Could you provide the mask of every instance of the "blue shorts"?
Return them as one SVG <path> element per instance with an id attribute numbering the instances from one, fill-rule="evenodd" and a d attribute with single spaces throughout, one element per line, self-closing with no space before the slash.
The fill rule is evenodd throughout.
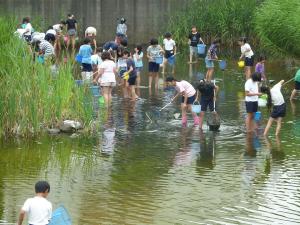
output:
<path id="1" fill-rule="evenodd" d="M 201 98 L 200 104 L 201 106 L 201 110 L 202 112 L 206 112 L 207 110 L 208 107 L 210 111 L 214 111 L 214 108 L 213 99 L 205 99 Z"/>
<path id="2" fill-rule="evenodd" d="M 144 67 L 136 67 L 136 71 L 139 72 L 141 72 L 143 68 Z"/>
<path id="3" fill-rule="evenodd" d="M 149 62 L 149 69 L 148 67 L 149 72 L 155 72 L 153 73 L 159 72 L 160 65 L 154 62 Z"/>
<path id="4" fill-rule="evenodd" d="M 296 81 L 295 82 L 295 90 L 300 90 L 300 82 Z"/>
<path id="5" fill-rule="evenodd" d="M 209 60 L 206 56 L 205 60 L 206 68 L 214 68 L 214 61 L 213 60 Z"/>
<path id="6" fill-rule="evenodd" d="M 280 117 L 284 117 L 286 113 L 286 103 L 282 103 L 284 104 L 277 106 L 273 106 L 273 109 L 271 113 L 271 117 L 275 119 Z"/>
<path id="7" fill-rule="evenodd" d="M 135 85 L 136 84 L 136 80 L 137 76 L 132 76 L 134 77 L 130 77 L 127 82 L 128 82 L 129 86 Z"/>
<path id="8" fill-rule="evenodd" d="M 245 66 L 252 67 L 254 66 L 254 56 L 253 56 L 250 58 L 246 57 L 245 60 Z"/>
<path id="9" fill-rule="evenodd" d="M 188 97 L 187 102 L 187 104 L 193 104 L 194 103 L 196 98 L 196 93 L 194 96 Z M 184 99 L 185 99 L 183 95 L 182 97 L 182 103 L 184 103 Z"/>
<path id="10" fill-rule="evenodd" d="M 246 112 L 249 113 L 254 113 L 258 111 L 258 101 L 252 102 L 249 101 L 248 103 L 247 101 L 245 102 L 246 106 Z"/>
<path id="11" fill-rule="evenodd" d="M 82 71 L 85 72 L 91 72 L 92 70 L 92 65 L 91 64 L 83 63 L 82 64 Z"/>

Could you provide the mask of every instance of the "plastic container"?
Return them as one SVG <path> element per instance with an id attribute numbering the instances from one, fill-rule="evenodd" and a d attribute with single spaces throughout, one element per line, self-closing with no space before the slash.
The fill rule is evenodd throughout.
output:
<path id="1" fill-rule="evenodd" d="M 197 46 L 198 54 L 205 54 L 206 49 L 206 45 L 204 44 L 198 44 Z"/>
<path id="2" fill-rule="evenodd" d="M 258 101 L 258 106 L 261 107 L 266 107 L 267 103 L 267 102 L 268 101 L 263 98 L 259 98 Z"/>
<path id="3" fill-rule="evenodd" d="M 245 66 L 245 62 L 241 60 L 242 61 L 238 61 L 238 66 L 239 68 L 243 68 Z"/>
<path id="4" fill-rule="evenodd" d="M 221 60 L 220 62 L 219 60 L 219 67 L 221 70 L 225 70 L 227 66 L 227 64 L 225 60 Z"/>
<path id="5" fill-rule="evenodd" d="M 90 89 L 93 96 L 96 97 L 100 96 L 100 90 L 99 86 L 93 85 L 95 86 L 91 86 Z"/>
<path id="6" fill-rule="evenodd" d="M 82 81 L 84 80 L 75 80 L 76 85 L 78 86 L 82 86 L 84 82 Z"/>
<path id="7" fill-rule="evenodd" d="M 256 122 L 260 121 L 262 117 L 260 110 L 259 112 L 258 110 L 255 114 L 254 119 Z"/>
<path id="8" fill-rule="evenodd" d="M 197 101 L 193 103 L 192 108 L 192 112 L 196 113 L 200 113 L 201 111 L 201 106 L 199 102 Z"/>
<path id="9" fill-rule="evenodd" d="M 82 63 L 82 56 L 78 54 L 77 54 L 75 58 L 75 61 L 79 63 Z"/>
<path id="10" fill-rule="evenodd" d="M 44 56 L 39 55 L 37 58 L 37 62 L 39 63 L 44 64 L 45 61 Z"/>
<path id="11" fill-rule="evenodd" d="M 155 63 L 160 64 L 164 63 L 163 62 L 163 56 L 158 56 L 156 57 L 155 58 Z"/>
<path id="12" fill-rule="evenodd" d="M 168 61 L 169 65 L 173 66 L 175 63 L 175 56 L 174 55 L 170 57 L 169 56 Z"/>

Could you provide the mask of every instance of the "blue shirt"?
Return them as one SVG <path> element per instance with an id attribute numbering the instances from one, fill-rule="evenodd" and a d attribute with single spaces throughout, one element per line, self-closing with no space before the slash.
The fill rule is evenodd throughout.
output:
<path id="1" fill-rule="evenodd" d="M 136 54 L 133 55 L 135 66 L 139 68 L 142 67 L 143 67 L 143 53 L 142 51 L 139 55 L 139 59 L 137 59 Z"/>
<path id="2" fill-rule="evenodd" d="M 83 56 L 82 57 L 82 63 L 89 64 L 91 64 L 91 61 L 92 49 L 90 45 L 84 44 L 86 45 L 81 45 L 79 51 L 79 55 Z"/>

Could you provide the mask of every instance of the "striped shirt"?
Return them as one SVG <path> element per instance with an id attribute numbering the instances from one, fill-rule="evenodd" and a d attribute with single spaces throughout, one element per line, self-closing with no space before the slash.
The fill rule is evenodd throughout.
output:
<path id="1" fill-rule="evenodd" d="M 44 40 L 42 41 L 41 42 L 39 46 L 40 50 L 43 51 L 45 57 L 52 56 L 54 56 L 55 55 L 54 48 L 48 41 Z"/>

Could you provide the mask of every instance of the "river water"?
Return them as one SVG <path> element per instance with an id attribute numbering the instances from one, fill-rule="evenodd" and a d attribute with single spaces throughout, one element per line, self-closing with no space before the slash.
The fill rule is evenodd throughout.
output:
<path id="1" fill-rule="evenodd" d="M 285 117 L 280 138 L 274 138 L 274 129 L 270 129 L 270 139 L 263 138 L 259 132 L 257 136 L 245 135 L 244 116 L 245 112 L 243 91 L 244 79 L 241 71 L 236 66 L 236 62 L 231 62 L 226 71 L 216 70 L 216 79 L 219 86 L 218 106 L 222 121 L 220 132 L 209 132 L 204 125 L 203 133 L 193 126 L 190 120 L 187 128 L 182 128 L 180 120 L 174 119 L 173 114 L 179 112 L 178 101 L 159 114 L 154 113 L 171 99 L 172 91 L 150 91 L 146 88 L 140 89 L 142 99 L 134 103 L 129 103 L 120 97 L 120 91 L 115 91 L 112 109 L 104 117 L 98 133 L 93 135 L 46 135 L 30 141 L 19 139 L 1 141 L 0 160 L 1 169 L 0 178 L 0 222 L 15 222 L 19 210 L 26 198 L 34 195 L 33 185 L 37 180 L 46 179 L 52 184 L 49 199 L 55 208 L 62 204 L 67 208 L 75 225 L 116 224 L 273 224 L 299 224 L 300 218 L 300 111 L 299 100 L 292 105 L 288 102 L 287 116 Z M 176 77 L 192 81 L 200 78 L 205 71 L 203 62 L 189 66 L 186 62 L 188 57 L 179 58 L 176 67 Z M 294 75 L 295 69 L 278 62 L 266 62 L 269 79 L 278 80 L 282 77 L 289 78 Z M 264 118 L 259 125 L 261 131 L 268 117 L 267 109 L 261 109 Z M 145 71 L 142 75 L 142 85 L 147 85 L 147 77 Z M 292 84 L 283 90 L 287 97 L 291 90 Z M 152 122 L 146 116 L 145 111 L 151 116 Z"/>

